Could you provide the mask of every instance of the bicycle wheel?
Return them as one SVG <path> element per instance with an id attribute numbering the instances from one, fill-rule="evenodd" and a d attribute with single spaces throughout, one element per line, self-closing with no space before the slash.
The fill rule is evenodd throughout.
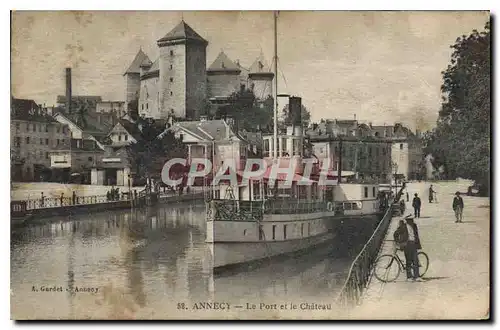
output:
<path id="1" fill-rule="evenodd" d="M 376 259 L 374 270 L 374 274 L 377 279 L 382 282 L 391 282 L 396 280 L 399 275 L 401 271 L 399 263 L 393 255 L 383 255 Z"/>
<path id="2" fill-rule="evenodd" d="M 419 273 L 420 277 L 423 277 L 426 273 L 428 269 L 429 265 L 429 259 L 426 253 L 422 251 L 421 251 L 417 253 L 417 257 L 419 265 Z"/>

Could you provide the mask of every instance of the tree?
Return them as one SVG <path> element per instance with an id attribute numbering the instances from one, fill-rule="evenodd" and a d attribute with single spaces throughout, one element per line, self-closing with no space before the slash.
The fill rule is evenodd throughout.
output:
<path id="1" fill-rule="evenodd" d="M 443 83 L 441 89 L 443 96 L 442 107 L 440 111 L 437 126 L 433 131 L 427 133 L 424 138 L 426 152 L 432 154 L 434 158 L 434 167 L 444 166 L 447 178 L 459 177 L 468 178 L 474 180 L 485 188 L 489 189 L 490 166 L 490 104 L 491 100 L 490 91 L 490 44 L 490 25 L 488 21 L 483 32 L 474 31 L 468 36 L 459 37 L 451 47 L 453 51 L 451 58 L 451 63 L 443 73 Z"/>
<path id="2" fill-rule="evenodd" d="M 301 118 L 302 126 L 304 127 L 308 127 L 310 122 L 310 113 L 304 105 L 302 103 L 301 108 Z M 282 120 L 285 125 L 291 125 L 292 117 L 291 119 L 291 114 L 289 110 L 289 104 L 286 104 L 283 109 L 282 112 Z"/>
<path id="3" fill-rule="evenodd" d="M 241 88 L 239 91 L 232 94 L 229 99 L 229 104 L 218 108 L 216 114 L 216 118 L 225 118 L 229 117 L 233 118 L 238 128 L 253 132 L 257 131 L 268 132 L 272 132 L 273 126 L 273 98 L 269 97 L 262 101 L 258 100 L 255 96 L 252 90 Z"/>
<path id="4" fill-rule="evenodd" d="M 141 131 L 141 138 L 136 142 L 131 144 L 126 148 L 128 157 L 135 172 L 137 178 L 149 180 L 150 178 L 161 179 L 161 172 L 164 165 L 168 160 L 175 158 L 181 158 L 185 159 L 187 156 L 187 147 L 181 140 L 176 138 L 174 133 L 170 131 L 163 131 L 163 127 L 156 124 L 151 120 L 141 120 L 136 123 Z"/>

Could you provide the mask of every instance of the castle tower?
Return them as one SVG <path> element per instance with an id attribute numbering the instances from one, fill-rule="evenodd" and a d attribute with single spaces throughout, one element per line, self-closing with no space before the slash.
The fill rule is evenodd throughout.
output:
<path id="1" fill-rule="evenodd" d="M 266 62 L 264 58 L 262 52 L 259 57 L 255 61 L 250 68 L 248 77 L 249 79 L 250 88 L 253 89 L 256 98 L 263 100 L 269 96 L 273 96 L 273 86 L 272 82 L 274 77 L 274 73 L 270 71 L 270 67 Z"/>
<path id="2" fill-rule="evenodd" d="M 177 117 L 189 119 L 197 119 L 204 105 L 204 101 L 206 97 L 206 49 L 208 42 L 199 35 L 188 25 L 182 20 L 175 28 L 162 38 L 156 42 L 160 49 L 159 66 L 159 105 L 161 116 L 166 119 L 171 114 Z"/>
<path id="3" fill-rule="evenodd" d="M 147 55 L 140 49 L 132 62 L 129 67 L 124 74 L 126 84 L 125 107 L 125 111 L 128 112 L 128 105 L 130 101 L 138 100 L 139 96 L 140 86 L 141 64 L 148 62 L 151 62 Z"/>
<path id="4" fill-rule="evenodd" d="M 240 76 L 241 70 L 236 63 L 229 59 L 227 55 L 222 50 L 215 60 L 207 70 L 207 78 L 208 84 L 207 89 L 208 95 L 211 100 L 214 99 L 227 98 L 233 93 L 239 90 L 240 86 Z"/>

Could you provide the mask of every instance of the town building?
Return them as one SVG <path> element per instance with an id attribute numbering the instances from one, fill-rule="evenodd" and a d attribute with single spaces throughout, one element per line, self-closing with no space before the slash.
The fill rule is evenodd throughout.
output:
<path id="1" fill-rule="evenodd" d="M 71 107 L 72 112 L 76 112 L 79 108 L 83 106 L 90 112 L 95 112 L 97 107 L 98 103 L 102 102 L 102 96 L 78 95 L 70 95 L 71 100 L 72 102 L 70 107 Z M 67 101 L 68 97 L 65 95 L 58 95 L 56 101 L 56 106 L 60 108 L 67 109 Z M 71 79 L 70 77 L 66 77 L 66 79 Z M 68 80 L 66 83 L 69 84 Z"/>
<path id="2" fill-rule="evenodd" d="M 423 151 L 423 146 L 420 134 L 420 132 L 413 133 L 411 130 L 400 123 L 397 123 L 393 126 L 373 126 L 372 129 L 376 135 L 385 137 L 391 140 L 391 148 L 392 172 L 396 174 L 399 179 L 414 180 L 420 180 L 425 179 L 425 163 Z"/>
<path id="3" fill-rule="evenodd" d="M 59 112 L 54 115 L 54 119 L 58 122 L 67 126 L 70 133 L 68 137 L 71 142 L 53 149 L 50 153 L 50 165 L 57 178 L 58 181 L 68 182 L 91 183 L 91 170 L 104 155 L 105 148 L 111 142 L 108 138 L 108 133 L 112 128 L 113 123 L 102 119 L 106 118 L 100 115 L 82 114 L 74 113 L 70 114 Z"/>
<path id="4" fill-rule="evenodd" d="M 125 103 L 124 101 L 101 101 L 96 103 L 96 112 L 99 113 L 106 113 L 115 114 L 117 118 L 121 118 L 126 114 Z"/>
<path id="5" fill-rule="evenodd" d="M 375 179 L 385 181 L 391 177 L 391 141 L 383 137 L 375 136 L 369 124 L 361 123 L 355 120 L 330 120 L 324 121 L 318 124 L 313 124 L 311 128 L 306 131 L 309 140 L 312 144 L 313 154 L 318 160 L 322 168 L 325 161 L 332 165 L 329 167 L 334 171 L 338 171 L 339 167 L 339 160 L 342 160 L 341 168 L 342 176 L 351 176 L 359 180 Z"/>
<path id="6" fill-rule="evenodd" d="M 68 126 L 55 120 L 38 105 L 33 100 L 12 98 L 11 101 L 11 119 L 10 123 L 11 147 L 11 181 L 48 181 L 52 179 L 50 152 L 55 148 L 62 147 L 69 144 L 71 138 Z"/>

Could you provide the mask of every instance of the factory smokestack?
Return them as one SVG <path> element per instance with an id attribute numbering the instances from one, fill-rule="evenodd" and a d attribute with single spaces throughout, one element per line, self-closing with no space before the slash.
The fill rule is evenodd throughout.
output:
<path id="1" fill-rule="evenodd" d="M 71 107 L 72 101 L 71 103 L 72 96 L 72 92 L 71 73 L 71 68 L 66 68 L 66 110 L 68 114 L 71 113 Z"/>

